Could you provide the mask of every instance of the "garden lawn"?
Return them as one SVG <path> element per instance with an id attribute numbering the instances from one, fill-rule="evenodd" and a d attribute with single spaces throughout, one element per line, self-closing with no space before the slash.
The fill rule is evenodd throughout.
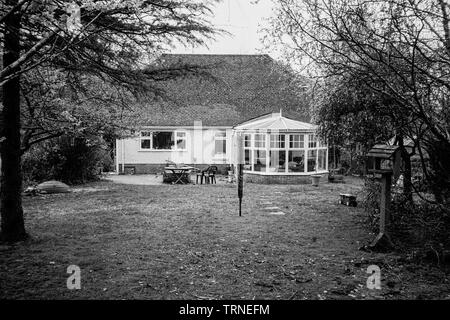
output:
<path id="1" fill-rule="evenodd" d="M 362 181 L 348 177 L 345 184 L 322 184 L 318 187 L 307 185 L 245 185 L 242 218 L 238 214 L 237 191 L 235 185 L 123 185 L 105 181 L 85 185 L 68 194 L 23 197 L 27 231 L 31 234 L 30 240 L 11 246 L 0 245 L 0 298 L 62 299 L 359 299 L 449 298 L 450 287 L 447 274 L 431 264 L 417 265 L 399 253 L 379 254 L 357 250 L 374 238 L 364 227 L 365 215 L 360 207 L 354 208 L 338 204 L 340 192 L 358 193 L 362 187 Z M 370 290 L 366 288 L 367 266 L 375 264 L 381 268 L 382 290 Z M 78 265 L 81 269 L 81 290 L 68 290 L 66 285 L 68 265 Z M 278 207 L 286 215 L 271 215 L 264 207 Z"/>

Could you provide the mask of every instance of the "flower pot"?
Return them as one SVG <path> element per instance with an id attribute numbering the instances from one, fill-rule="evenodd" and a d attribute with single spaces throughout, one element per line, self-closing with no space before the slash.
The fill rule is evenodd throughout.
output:
<path id="1" fill-rule="evenodd" d="M 314 186 L 318 186 L 319 184 L 319 183 L 321 176 L 319 175 L 311 175 L 312 181 L 312 185 Z"/>
<path id="2" fill-rule="evenodd" d="M 233 181 L 233 175 L 234 177 L 233 171 L 229 170 L 231 171 L 228 171 L 228 183 L 232 183 Z"/>

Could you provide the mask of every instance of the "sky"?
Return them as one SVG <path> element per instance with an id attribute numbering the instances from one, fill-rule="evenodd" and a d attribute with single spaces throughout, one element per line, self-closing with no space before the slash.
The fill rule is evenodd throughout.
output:
<path id="1" fill-rule="evenodd" d="M 215 27 L 226 30 L 231 35 L 217 36 L 216 40 L 208 43 L 208 47 L 187 48 L 179 47 L 172 52 L 174 53 L 211 54 L 254 54 L 263 53 L 263 46 L 260 39 L 263 35 L 258 33 L 259 28 L 265 25 L 264 19 L 270 16 L 273 7 L 272 0 L 223 0 L 213 8 L 213 16 L 211 21 Z"/>

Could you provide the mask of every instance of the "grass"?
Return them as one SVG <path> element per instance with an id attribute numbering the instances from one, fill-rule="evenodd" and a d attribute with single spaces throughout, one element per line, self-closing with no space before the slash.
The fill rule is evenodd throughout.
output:
<path id="1" fill-rule="evenodd" d="M 23 197 L 27 228 L 32 237 L 26 242 L 0 248 L 0 298 L 17 299 L 297 299 L 381 299 L 448 298 L 450 290 L 448 274 L 432 265 L 417 265 L 398 253 L 384 254 L 363 252 L 357 249 L 375 237 L 364 226 L 365 216 L 361 208 L 346 207 L 338 203 L 339 193 L 344 192 L 358 193 L 363 184 L 358 179 L 348 178 L 346 184 L 322 184 L 319 188 L 308 185 L 267 185 L 249 184 L 245 186 L 242 217 L 238 217 L 237 190 L 233 185 L 175 185 L 153 186 L 120 185 L 104 181 L 86 185 L 69 194 Z M 382 290 L 366 289 L 367 267 L 376 263 L 381 268 Z M 67 267 L 73 264 L 81 268 L 81 290 L 67 290 Z M 268 206 L 278 206 L 286 215 L 270 215 L 263 209 Z"/>

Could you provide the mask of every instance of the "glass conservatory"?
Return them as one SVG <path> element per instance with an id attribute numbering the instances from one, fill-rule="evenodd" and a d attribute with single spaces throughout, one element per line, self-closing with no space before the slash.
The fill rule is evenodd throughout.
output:
<path id="1" fill-rule="evenodd" d="M 256 118 L 235 126 L 233 132 L 235 140 L 239 139 L 242 141 L 237 148 L 241 148 L 241 160 L 244 165 L 244 171 L 247 181 L 275 183 L 304 183 L 309 182 L 309 177 L 314 174 L 328 173 L 328 146 L 318 139 L 315 133 L 317 126 L 283 117 L 281 113 L 273 113 Z M 238 155 L 239 150 L 235 150 Z"/>

